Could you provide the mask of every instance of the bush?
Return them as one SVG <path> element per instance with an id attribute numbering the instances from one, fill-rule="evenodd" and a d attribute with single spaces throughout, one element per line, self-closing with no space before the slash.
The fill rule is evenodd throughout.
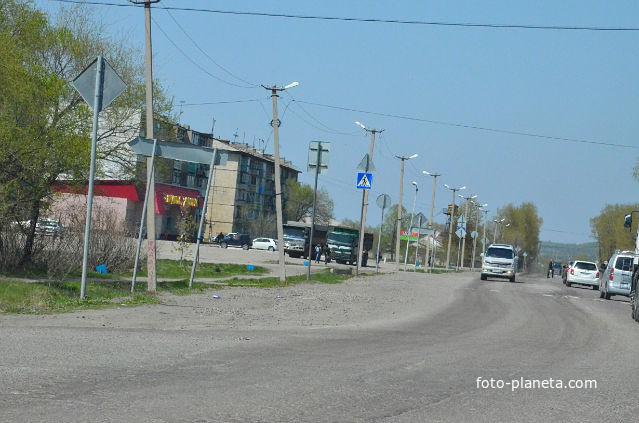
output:
<path id="1" fill-rule="evenodd" d="M 10 225 L 0 229 L 0 271 L 7 273 L 23 272 L 29 274 L 45 274 L 51 279 L 60 280 L 81 274 L 83 258 L 86 207 L 74 207 L 64 211 L 64 220 L 67 225 L 62 233 L 54 236 L 40 235 L 36 236 L 32 259 L 28 269 L 19 269 L 18 265 L 26 238 L 18 224 Z M 126 226 L 112 210 L 94 206 L 91 230 L 88 263 L 89 271 L 98 266 L 105 263 L 109 272 L 125 272 L 133 268 L 138 239 L 128 237 Z M 142 251 L 140 261 L 146 261 Z"/>

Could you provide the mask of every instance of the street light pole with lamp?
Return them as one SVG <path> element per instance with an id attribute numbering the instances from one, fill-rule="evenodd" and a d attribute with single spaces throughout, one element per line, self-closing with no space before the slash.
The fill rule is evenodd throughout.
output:
<path id="1" fill-rule="evenodd" d="M 480 214 L 483 208 L 488 206 L 488 204 L 484 204 L 480 205 L 477 205 L 476 223 L 475 230 L 477 232 L 477 236 L 473 239 L 473 257 L 471 269 L 475 270 L 474 269 L 475 265 L 476 250 L 476 246 L 478 235 L 479 224 Z"/>
<path id="2" fill-rule="evenodd" d="M 452 238 L 452 229 L 454 224 L 455 202 L 455 196 L 456 192 L 467 188 L 465 186 L 457 188 L 453 188 L 444 183 L 444 187 L 452 191 L 452 209 L 450 217 L 449 230 L 448 244 L 447 251 L 446 265 L 446 269 L 448 269 L 450 264 L 450 254 Z"/>
<path id="3" fill-rule="evenodd" d="M 283 91 L 298 86 L 299 82 L 294 82 L 281 88 L 279 88 L 274 85 L 270 87 L 263 85 L 261 86 L 271 92 L 273 107 L 273 119 L 270 124 L 273 128 L 274 142 L 274 164 L 276 216 L 276 220 L 278 240 L 279 270 L 279 277 L 281 282 L 286 281 L 285 261 L 284 252 L 282 212 L 282 192 L 280 172 L 279 137 L 279 127 L 281 123 L 278 118 L 277 99 L 279 91 Z"/>
<path id="4" fill-rule="evenodd" d="M 407 242 L 405 255 L 404 270 L 406 272 L 407 263 L 408 251 L 410 243 L 410 239 L 412 234 L 412 227 L 415 209 L 418 190 L 418 185 L 416 181 L 412 181 L 412 185 L 416 186 L 415 187 L 415 193 L 413 206 L 412 210 L 410 223 L 409 226 L 408 231 L 410 235 L 407 238 Z"/>
<path id="5" fill-rule="evenodd" d="M 465 200 L 466 200 L 466 202 L 464 210 L 464 221 L 467 222 L 468 218 L 468 207 L 469 203 L 477 197 L 477 195 L 473 195 L 468 197 L 465 197 L 461 195 L 459 195 L 459 197 Z M 464 233 L 462 239 L 461 263 L 461 265 L 462 269 L 464 267 L 465 245 L 466 233 Z"/>
<path id="6" fill-rule="evenodd" d="M 483 236 L 482 241 L 483 239 L 482 246 L 483 244 L 482 255 L 485 255 L 486 245 L 487 240 L 486 236 L 487 216 L 489 211 L 487 210 L 483 210 L 481 211 L 485 214 L 484 219 Z"/>
<path id="7" fill-rule="evenodd" d="M 432 231 L 433 229 L 433 214 L 435 198 L 436 185 L 437 177 L 441 176 L 441 174 L 433 173 L 424 170 L 422 174 L 433 177 L 433 187 L 431 203 L 430 214 L 429 220 L 428 229 Z M 427 236 L 426 251 L 426 258 L 425 263 L 428 264 L 430 255 L 430 242 Z M 431 238 L 432 242 L 434 242 L 434 230 Z M 430 266 L 428 266 L 429 272 L 430 270 Z"/>
<path id="8" fill-rule="evenodd" d="M 394 156 L 401 160 L 401 169 L 400 184 L 398 204 L 397 214 L 396 233 L 396 249 L 395 253 L 396 267 L 396 271 L 399 271 L 399 265 L 400 243 L 401 222 L 402 218 L 402 196 L 403 190 L 404 168 L 404 161 L 419 157 L 418 154 L 414 154 L 408 157 L 404 156 Z"/>
<path id="9" fill-rule="evenodd" d="M 364 233 L 365 229 L 367 209 L 369 190 L 367 189 L 363 189 L 362 198 L 362 203 L 360 225 L 358 255 L 356 267 L 356 275 L 359 275 L 359 271 L 361 267 L 363 251 Z M 374 150 L 375 138 L 376 134 L 383 132 L 383 130 L 369 129 L 357 120 L 355 123 L 367 132 L 371 132 L 371 138 L 367 166 L 364 172 L 368 173 L 370 169 L 369 168 L 372 163 L 372 159 Z"/>

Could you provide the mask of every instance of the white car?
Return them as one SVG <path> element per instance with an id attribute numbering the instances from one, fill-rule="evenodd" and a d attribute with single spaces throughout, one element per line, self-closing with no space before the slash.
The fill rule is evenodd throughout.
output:
<path id="1" fill-rule="evenodd" d="M 255 249 L 259 249 L 264 250 L 273 251 L 277 250 L 277 240 L 276 240 L 269 238 L 257 238 L 253 240 L 253 244 L 252 248 Z"/>
<path id="2" fill-rule="evenodd" d="M 596 263 L 585 261 L 576 261 L 566 269 L 566 286 L 570 287 L 572 284 L 587 285 L 591 286 L 593 290 L 597 290 L 599 287 L 599 281 L 600 273 Z"/>

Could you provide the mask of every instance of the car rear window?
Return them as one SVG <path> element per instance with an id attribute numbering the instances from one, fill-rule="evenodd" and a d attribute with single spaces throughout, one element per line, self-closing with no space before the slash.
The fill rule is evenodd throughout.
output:
<path id="1" fill-rule="evenodd" d="M 625 257 L 622 256 L 618 257 L 615 263 L 615 269 L 618 270 L 628 271 L 631 269 L 633 260 L 632 257 Z"/>
<path id="2" fill-rule="evenodd" d="M 582 262 L 578 262 L 575 264 L 575 268 L 578 269 L 585 270 L 596 271 L 597 269 L 596 265 L 593 263 Z"/>

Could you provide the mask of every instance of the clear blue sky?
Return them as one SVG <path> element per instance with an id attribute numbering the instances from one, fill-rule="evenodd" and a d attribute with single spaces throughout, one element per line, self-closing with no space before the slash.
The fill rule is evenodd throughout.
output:
<path id="1" fill-rule="evenodd" d="M 637 202 L 639 185 L 631 176 L 639 150 L 541 139 L 327 108 L 296 103 L 287 106 L 292 99 L 417 118 L 546 135 L 639 146 L 635 135 L 639 133 L 639 60 L 637 52 L 639 32 L 602 32 L 472 28 L 303 20 L 172 11 L 174 17 L 190 35 L 218 64 L 250 83 L 283 85 L 296 80 L 301 84 L 280 98 L 281 154 L 302 170 L 301 182 L 313 183 L 306 171 L 307 152 L 309 140 L 331 141 L 333 150 L 329 175 L 319 178 L 334 200 L 336 218 L 359 219 L 361 196 L 355 188 L 355 168 L 369 146 L 369 137 L 353 123 L 358 119 L 368 126 L 386 130 L 376 144 L 373 161 L 377 168 L 368 223 L 378 224 L 380 212 L 373 199 L 384 192 L 397 202 L 400 164 L 392 155 L 420 155 L 406 165 L 404 206 L 411 209 L 414 191 L 409 182 L 416 180 L 420 187 L 416 209 L 429 214 L 432 181 L 420 172 L 425 169 L 443 173 L 437 191 L 436 212 L 449 204 L 452 195 L 442 185 L 468 185 L 467 194 L 477 193 L 480 202 L 489 204 L 490 216 L 507 203 L 535 202 L 544 221 L 540 239 L 561 242 L 590 242 L 590 220 L 608 203 Z M 160 6 L 207 8 L 226 10 L 410 20 L 509 24 L 638 27 L 639 3 L 633 1 L 565 1 L 559 2 L 463 1 L 243 1 L 161 0 Z M 154 75 L 165 83 L 179 111 L 180 101 L 191 103 L 260 99 L 243 103 L 183 107 L 181 122 L 201 131 L 209 131 L 215 117 L 215 136 L 241 140 L 269 139 L 267 152 L 272 151 L 270 95 L 262 88 L 241 88 L 220 82 L 190 63 L 158 29 L 160 25 L 181 49 L 214 76 L 243 85 L 203 56 L 164 10 L 154 10 Z M 130 41 L 143 47 L 144 25 L 142 9 L 92 6 L 110 26 L 110 32 L 130 34 Z M 61 4 L 44 0 L 35 3 L 53 12 Z"/>

